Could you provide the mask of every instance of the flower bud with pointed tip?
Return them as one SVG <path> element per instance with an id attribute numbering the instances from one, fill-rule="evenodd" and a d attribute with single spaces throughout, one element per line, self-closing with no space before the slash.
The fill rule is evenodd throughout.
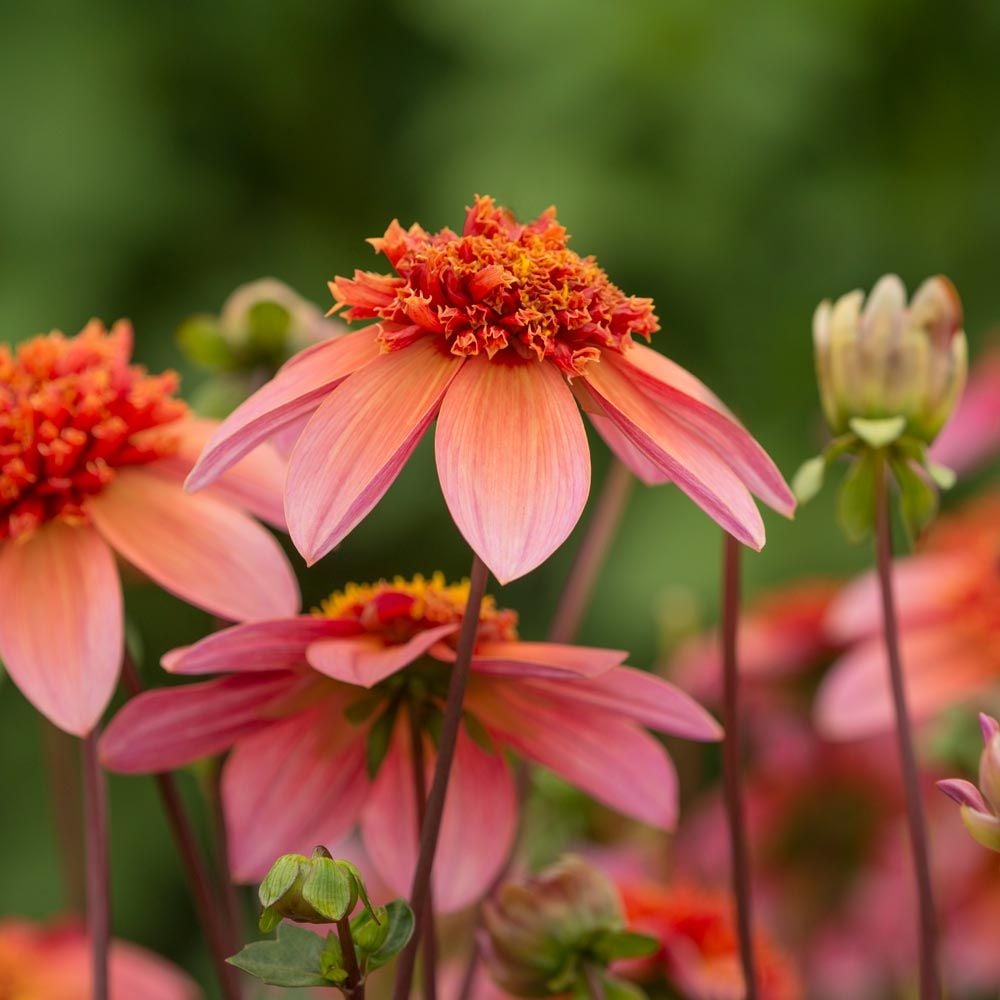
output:
<path id="1" fill-rule="evenodd" d="M 353 910 L 359 895 L 358 881 L 353 866 L 334 860 L 324 847 L 316 847 L 311 857 L 295 854 L 285 855 L 278 858 L 259 887 L 259 899 L 263 909 L 260 919 L 260 930 L 269 932 L 284 918 L 301 923 L 330 923 L 341 919 Z"/>
<path id="2" fill-rule="evenodd" d="M 878 421 L 901 417 L 905 419 L 904 434 L 926 444 L 932 442 L 952 411 L 964 385 L 967 363 L 967 347 L 962 325 L 962 305 L 953 284 L 942 275 L 925 280 L 907 305 L 905 287 L 896 275 L 886 275 L 874 287 L 866 300 L 862 291 L 853 291 L 834 302 L 824 301 L 816 311 L 813 323 L 817 373 L 824 412 L 834 435 L 852 432 L 852 420 Z"/>

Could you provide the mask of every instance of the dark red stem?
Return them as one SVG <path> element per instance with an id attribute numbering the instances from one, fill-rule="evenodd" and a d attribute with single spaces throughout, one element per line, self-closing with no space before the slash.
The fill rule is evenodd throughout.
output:
<path id="1" fill-rule="evenodd" d="M 99 762 L 97 750 L 98 734 L 95 730 L 83 739 L 82 766 L 84 822 L 86 847 L 87 927 L 91 950 L 92 994 L 93 1000 L 108 1000 L 109 991 L 108 960 L 110 941 L 110 893 L 108 847 L 107 802 L 105 777 Z"/>
<path id="2" fill-rule="evenodd" d="M 411 705 L 410 718 L 411 754 L 413 768 L 416 809 L 416 836 L 419 845 L 425 819 L 427 798 L 424 742 L 422 734 L 422 712 Z M 423 1000 L 437 1000 L 437 979 L 436 975 L 437 939 L 432 887 L 430 885 L 422 903 L 423 935 Z"/>
<path id="3" fill-rule="evenodd" d="M 337 929 L 345 970 L 349 976 L 342 987 L 346 1000 L 365 1000 L 365 988 L 358 962 L 350 924 L 350 915 L 345 915 L 341 920 L 337 921 Z"/>
<path id="4" fill-rule="evenodd" d="M 66 910 L 82 920 L 86 912 L 86 876 L 84 860 L 84 834 L 82 792 L 80 780 L 81 764 L 78 741 L 39 715 L 44 757 L 49 781 L 49 800 L 65 894 Z"/>

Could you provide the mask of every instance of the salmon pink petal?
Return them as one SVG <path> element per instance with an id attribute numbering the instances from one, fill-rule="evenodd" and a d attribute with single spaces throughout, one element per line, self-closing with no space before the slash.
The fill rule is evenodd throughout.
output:
<path id="1" fill-rule="evenodd" d="M 608 363 L 619 368 L 625 377 L 638 383 L 647 394 L 674 416 L 679 418 L 717 448 L 748 488 L 766 504 L 785 516 L 792 516 L 796 505 L 795 498 L 770 456 L 714 395 L 693 376 L 655 350 L 636 344 L 622 358 L 609 352 Z"/>
<path id="2" fill-rule="evenodd" d="M 337 388 L 313 415 L 292 453 L 288 470 L 285 505 L 291 536 L 300 552 L 312 564 L 338 544 L 385 494 L 438 410 L 441 398 L 463 361 L 443 354 L 434 343 L 426 339 L 380 357 Z"/>
<path id="3" fill-rule="evenodd" d="M 209 496 L 190 496 L 178 485 L 139 470 L 123 470 L 107 490 L 88 500 L 87 509 L 104 538 L 128 561 L 168 591 L 216 615 L 231 620 L 262 619 L 295 614 L 299 606 L 298 585 L 278 541 L 249 516 Z"/>
<path id="4" fill-rule="evenodd" d="M 343 639 L 325 638 L 310 644 L 306 652 L 307 660 L 313 668 L 329 677 L 366 688 L 371 687 L 412 663 L 442 639 L 457 632 L 460 627 L 456 624 L 448 624 L 421 631 L 407 642 L 399 645 L 386 646 L 374 636 Z"/>
<path id="5" fill-rule="evenodd" d="M 623 663 L 629 654 L 623 651 L 545 642 L 495 642 L 478 642 L 472 663 L 473 669 L 481 673 L 502 676 L 529 677 L 596 677 Z M 454 651 L 449 648 L 438 657 L 453 663 L 455 656 Z"/>
<path id="6" fill-rule="evenodd" d="M 644 455 L 660 467 L 672 481 L 724 528 L 744 544 L 758 550 L 764 545 L 764 530 L 760 515 L 747 488 L 731 468 L 727 460 L 707 441 L 662 409 L 616 366 L 603 363 L 589 366 L 580 382 L 585 382 L 596 404 L 600 406 L 611 421 Z"/>
<path id="7" fill-rule="evenodd" d="M 309 854 L 316 845 L 331 845 L 345 836 L 356 821 L 370 787 L 365 771 L 364 731 L 351 725 L 343 716 L 343 702 L 335 698 L 275 723 L 238 743 L 228 758 L 222 774 L 222 792 L 234 879 L 243 883 L 262 879 L 277 856 L 288 853 Z"/>
<path id="8" fill-rule="evenodd" d="M 265 708 L 290 691 L 288 675 L 265 675 L 228 677 L 184 686 L 144 692 L 127 703 L 112 720 L 101 737 L 99 748 L 102 762 L 111 770 L 123 773 L 142 773 L 167 771 L 219 752 L 269 722 Z"/>
<path id="9" fill-rule="evenodd" d="M 658 731 L 691 740 L 719 741 L 724 733 L 715 718 L 687 694 L 664 679 L 634 668 L 618 666 L 595 678 L 562 683 L 554 681 L 530 681 L 530 686 L 543 692 L 548 699 L 562 699 L 569 709 L 574 701 L 617 712 Z"/>
<path id="10" fill-rule="evenodd" d="M 976 645 L 965 642 L 948 627 L 913 630 L 901 637 L 901 652 L 909 708 L 914 721 L 921 721 L 980 692 L 992 677 L 990 664 Z M 816 722 L 823 734 L 832 739 L 856 739 L 886 731 L 894 725 L 894 710 L 883 640 L 878 636 L 859 644 L 834 664 L 819 690 L 816 705 Z"/>
<path id="11" fill-rule="evenodd" d="M 433 893 L 435 908 L 440 912 L 451 912 L 466 907 L 482 897 L 505 862 L 515 834 L 517 814 L 516 795 L 509 768 L 501 753 L 490 753 L 475 743 L 463 729 L 459 735 L 444 812 L 434 872 Z M 380 875 L 397 894 L 409 895 L 417 854 L 418 832 L 409 731 L 405 721 L 398 722 L 393 745 L 381 767 L 362 815 L 362 830 L 365 849 Z M 426 784 L 429 789 L 435 758 L 433 747 L 426 739 Z"/>
<path id="12" fill-rule="evenodd" d="M 358 623 L 332 620 L 312 615 L 303 615 L 298 617 L 267 620 L 237 625 L 212 634 L 194 645 L 169 651 L 161 660 L 164 669 L 177 674 L 240 673 L 288 670 L 306 663 L 306 647 L 320 639 L 357 635 L 360 630 Z"/>
<path id="13" fill-rule="evenodd" d="M 931 459 L 959 473 L 967 472 L 1000 452 L 1000 347 L 993 346 L 973 368 L 963 394 L 951 417 L 929 451 Z"/>
<path id="14" fill-rule="evenodd" d="M 541 695 L 530 682 L 516 686 L 501 678 L 490 683 L 484 678 L 469 689 L 467 705 L 498 740 L 553 771 L 592 796 L 627 815 L 663 829 L 674 829 L 678 811 L 678 787 L 675 769 L 661 744 L 628 718 L 619 713 L 583 703 Z"/>
<path id="15" fill-rule="evenodd" d="M 322 397 L 341 381 L 378 357 L 377 330 L 370 327 L 306 348 L 298 362 L 286 364 L 273 378 L 229 415 L 214 433 L 187 481 L 187 489 L 197 490 L 209 483 L 264 441 L 315 408 Z"/>
<path id="16" fill-rule="evenodd" d="M 650 459 L 602 412 L 588 412 L 588 416 L 592 424 L 609 449 L 644 485 L 651 486 L 670 482 L 670 477 Z"/>
<path id="17" fill-rule="evenodd" d="M 442 404 L 436 434 L 436 458 L 441 484 L 450 513 L 465 539 L 503 585 L 538 566 L 565 541 L 583 511 L 590 490 L 590 454 L 585 430 L 574 397 L 554 364 L 530 362 L 509 365 L 476 358 L 468 361 L 449 389 Z"/>
<path id="18" fill-rule="evenodd" d="M 6 541 L 0 548 L 0 655 L 12 679 L 34 706 L 61 729 L 82 737 L 93 729 L 115 690 L 123 651 L 123 607 L 121 587 L 114 557 L 104 540 L 92 528 L 53 521 L 39 528 L 27 541 Z"/>
<path id="19" fill-rule="evenodd" d="M 990 811 L 978 788 L 968 781 L 961 779 L 944 779 L 936 782 L 936 787 L 958 804 L 968 806 L 973 809 L 986 813 Z"/>

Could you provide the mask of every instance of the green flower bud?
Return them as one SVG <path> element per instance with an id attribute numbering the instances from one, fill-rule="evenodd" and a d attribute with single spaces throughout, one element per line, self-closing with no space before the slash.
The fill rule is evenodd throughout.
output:
<path id="1" fill-rule="evenodd" d="M 259 887 L 259 899 L 263 909 L 260 919 L 260 929 L 265 932 L 271 931 L 284 917 L 300 923 L 330 923 L 341 919 L 353 910 L 359 896 L 359 887 L 355 869 L 347 863 L 334 860 L 325 848 L 317 847 L 310 858 L 295 853 L 278 858 Z"/>
<path id="2" fill-rule="evenodd" d="M 944 425 L 961 393 L 967 369 L 967 342 L 962 327 L 962 306 L 955 288 L 947 278 L 938 276 L 925 281 L 907 306 L 905 287 L 896 275 L 886 275 L 875 285 L 866 302 L 862 291 L 853 291 L 833 303 L 825 300 L 816 310 L 813 326 L 817 373 L 824 414 L 835 436 L 853 432 L 865 439 L 891 425 L 878 423 L 903 418 L 894 432 L 929 445 Z"/>

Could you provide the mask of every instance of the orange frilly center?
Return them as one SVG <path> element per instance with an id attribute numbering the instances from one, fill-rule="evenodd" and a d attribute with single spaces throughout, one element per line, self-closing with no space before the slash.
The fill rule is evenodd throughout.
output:
<path id="1" fill-rule="evenodd" d="M 449 624 L 461 625 L 469 598 L 469 582 L 447 583 L 443 574 L 437 571 L 429 579 L 419 574 L 410 579 L 400 577 L 369 584 L 348 584 L 344 590 L 333 593 L 315 613 L 333 619 L 357 623 L 360 630 L 382 639 L 388 645 L 406 643 L 421 631 Z M 512 641 L 517 639 L 517 613 L 511 610 L 498 609 L 493 598 L 487 595 L 482 602 L 477 633 L 477 641 Z"/>
<path id="2" fill-rule="evenodd" d="M 481 356 L 510 363 L 525 360 L 552 361 L 569 376 L 579 374 L 605 350 L 624 351 L 635 334 L 648 337 L 659 328 L 651 299 L 625 295 L 591 257 L 582 257 L 568 248 L 566 231 L 550 207 L 531 223 L 520 223 L 508 209 L 496 206 L 491 197 L 477 197 L 469 210 L 461 236 L 447 227 L 432 235 L 416 224 L 405 230 L 395 219 L 382 237 L 368 241 L 393 265 L 395 276 L 357 270 L 352 278 L 337 277 L 329 285 L 335 301 L 334 311 L 344 308 L 347 320 L 377 319 L 383 350 L 395 350 L 427 335 L 438 339 L 444 349 L 461 356 Z"/>
<path id="3" fill-rule="evenodd" d="M 129 364 L 133 340 L 128 323 L 118 322 L 109 333 L 99 321 L 93 321 L 79 334 L 69 338 L 58 331 L 23 342 L 14 352 L 0 344 L 0 541 L 27 536 L 43 523 L 59 518 L 72 523 L 86 522 L 85 500 L 111 484 L 119 468 L 147 464 L 177 449 L 176 435 L 156 430 L 188 413 L 184 403 L 171 397 L 179 384 L 175 373 L 149 376 L 143 368 Z"/>

